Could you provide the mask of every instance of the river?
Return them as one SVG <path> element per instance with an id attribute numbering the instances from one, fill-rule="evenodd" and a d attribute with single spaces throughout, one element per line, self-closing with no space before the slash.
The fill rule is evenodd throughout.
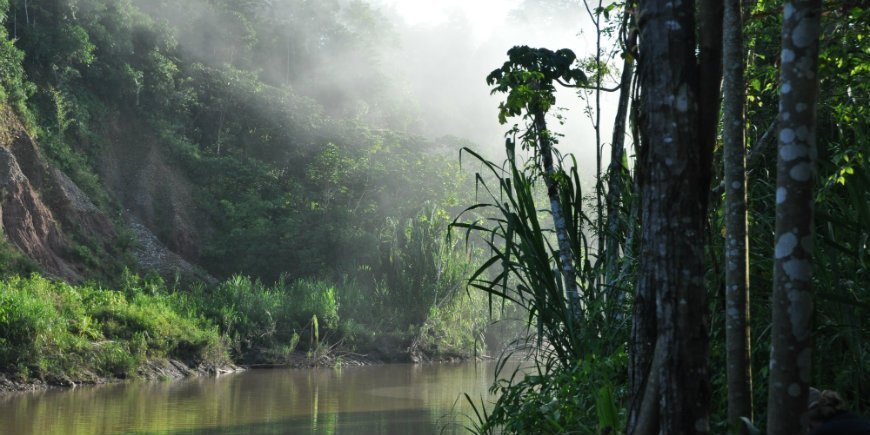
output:
<path id="1" fill-rule="evenodd" d="M 494 363 L 469 363 L 420 365 L 400 364 L 334 369 L 283 369 L 253 370 L 216 377 L 200 377 L 177 381 L 136 382 L 40 392 L 0 395 L 0 433 L 20 435 L 33 434 L 292 434 L 416 434 L 463 433 L 471 410 L 462 393 L 477 399 L 488 396 L 487 390 L 494 376 Z"/>

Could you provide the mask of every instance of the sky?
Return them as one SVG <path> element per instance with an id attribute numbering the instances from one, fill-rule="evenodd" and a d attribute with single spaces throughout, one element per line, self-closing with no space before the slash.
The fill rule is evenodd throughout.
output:
<path id="1" fill-rule="evenodd" d="M 507 50 L 515 45 L 526 45 L 551 49 L 570 48 L 580 57 L 594 54 L 594 28 L 581 3 L 557 14 L 519 14 L 514 11 L 523 4 L 523 0 L 369 0 L 396 23 L 402 47 L 395 57 L 396 63 L 393 67 L 404 72 L 411 90 L 425 106 L 430 136 L 452 135 L 469 139 L 484 148 L 500 151 L 508 125 L 498 125 L 497 107 L 503 95 L 490 95 L 490 89 L 485 82 L 486 75 L 505 61 Z M 572 89 L 557 93 L 557 106 L 566 107 L 564 126 L 552 121 L 549 127 L 563 133 L 560 150 L 576 154 L 584 173 L 594 169 L 594 129 L 584 110 L 585 104 Z M 617 97 L 616 93 L 603 95 L 602 124 L 603 128 L 602 139 L 609 143 Z"/>
<path id="2" fill-rule="evenodd" d="M 418 0 L 374 0 L 374 4 L 380 4 L 395 11 L 404 21 L 408 26 L 435 26 L 444 23 L 458 15 L 466 18 L 469 22 L 476 23 L 473 36 L 476 41 L 483 41 L 492 36 L 505 23 L 511 10 L 515 8 L 520 4 L 522 0 L 438 0 L 434 1 Z"/>

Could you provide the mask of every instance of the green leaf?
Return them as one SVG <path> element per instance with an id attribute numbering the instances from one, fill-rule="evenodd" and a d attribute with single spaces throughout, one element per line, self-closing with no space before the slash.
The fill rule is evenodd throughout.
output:
<path id="1" fill-rule="evenodd" d="M 752 79 L 750 83 L 750 87 L 756 91 L 760 92 L 761 90 L 761 83 L 759 79 L 755 78 L 756 79 Z"/>

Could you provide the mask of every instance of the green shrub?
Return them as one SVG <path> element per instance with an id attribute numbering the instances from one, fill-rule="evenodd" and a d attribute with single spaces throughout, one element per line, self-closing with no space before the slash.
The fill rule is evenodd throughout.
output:
<path id="1" fill-rule="evenodd" d="M 49 336 L 51 332 L 63 329 L 63 324 L 51 298 L 42 292 L 36 282 L 13 278 L 0 284 L 0 331 L 2 331 L 2 347 L 0 347 L 0 364 L 7 370 L 27 371 L 39 365 L 40 361 L 47 356 L 56 340 L 57 336 Z"/>
<path id="2" fill-rule="evenodd" d="M 500 396 L 492 409 L 487 411 L 488 417 L 483 421 L 473 422 L 478 433 L 537 433 L 609 433 L 615 428 L 624 427 L 625 413 L 618 405 L 619 391 L 614 391 L 613 385 L 625 385 L 624 367 L 627 362 L 627 354 L 622 352 L 604 358 L 579 361 L 570 367 L 561 366 L 539 367 L 526 371 L 525 375 L 520 371 L 513 377 L 505 373 L 501 375 L 513 379 L 498 381 L 494 389 Z"/>
<path id="3" fill-rule="evenodd" d="M 0 283 L 0 371 L 19 373 L 22 377 L 68 376 L 73 377 L 89 371 L 102 375 L 125 377 L 131 375 L 148 357 L 169 357 L 179 359 L 191 364 L 226 362 L 226 351 L 216 326 L 183 310 L 186 303 L 183 295 L 168 292 L 163 288 L 152 288 L 153 294 L 147 294 L 143 286 L 128 286 L 123 292 L 99 288 L 91 285 L 73 286 L 34 275 L 30 278 L 12 277 Z M 140 281 L 128 280 L 128 284 Z"/>
<path id="4" fill-rule="evenodd" d="M 141 362 L 141 355 L 136 353 L 132 352 L 129 346 L 117 341 L 107 341 L 95 345 L 94 354 L 94 363 L 99 374 L 124 378 L 131 376 L 139 366 Z"/>
<path id="5" fill-rule="evenodd" d="M 294 282 L 290 289 L 290 297 L 300 305 L 299 319 L 310 319 L 316 315 L 321 327 L 328 329 L 336 329 L 338 326 L 338 305 L 336 299 L 336 294 L 335 287 L 331 284 L 325 281 L 310 279 L 302 279 Z"/>
<path id="6" fill-rule="evenodd" d="M 234 350 L 238 356 L 243 356 L 254 350 L 260 350 L 291 342 L 294 332 L 300 328 L 297 305 L 280 286 L 268 287 L 259 282 L 243 276 L 235 276 L 210 291 L 200 288 L 194 293 L 193 298 L 197 310 L 217 324 L 224 335 L 232 339 Z"/>

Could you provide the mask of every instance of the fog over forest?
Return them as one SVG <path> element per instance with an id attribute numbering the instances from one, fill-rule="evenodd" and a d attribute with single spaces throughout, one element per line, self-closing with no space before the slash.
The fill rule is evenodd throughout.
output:
<path id="1" fill-rule="evenodd" d="M 764 433 L 778 435 L 842 433 L 842 423 L 870 435 L 870 327 L 870 9 L 863 0 L 672 1 L 546 0 L 0 0 L 0 420 L 9 434 L 174 433 L 653 434 Z M 87 386 L 136 379 L 161 380 L 91 389 Z M 187 383 L 166 381 L 204 375 L 214 377 Z M 53 387 L 71 391 L 16 394 Z"/>
<path id="2" fill-rule="evenodd" d="M 466 138 L 485 148 L 501 152 L 502 136 L 509 126 L 498 125 L 496 107 L 504 96 L 490 94 L 483 78 L 506 60 L 506 50 L 518 44 L 552 49 L 571 48 L 581 60 L 594 54 L 595 44 L 594 26 L 580 2 L 572 1 L 548 1 L 528 0 L 464 2 L 460 1 L 424 2 L 413 0 L 372 0 L 371 4 L 382 9 L 393 24 L 399 42 L 386 50 L 386 64 L 395 70 L 411 94 L 421 105 L 424 135 L 437 136 L 447 134 Z M 594 171 L 594 128 L 584 112 L 585 104 L 573 90 L 562 89 L 558 94 L 557 105 L 567 108 L 565 125 L 556 129 L 563 134 L 561 150 L 577 154 L 579 164 L 590 174 Z M 603 141 L 609 142 L 616 97 L 615 93 L 603 93 L 602 98 Z M 601 43 L 607 48 L 612 43 L 604 39 Z M 608 62 L 616 67 L 619 58 Z"/>
<path id="3" fill-rule="evenodd" d="M 582 62 L 595 53 L 595 29 L 582 3 L 572 0 L 451 1 L 427 2 L 412 0 L 369 0 L 365 2 L 335 1 L 331 8 L 307 7 L 302 3 L 271 4 L 273 19 L 288 21 L 287 34 L 275 38 L 287 38 L 285 49 L 279 42 L 269 65 L 251 65 L 279 84 L 290 84 L 296 91 L 318 100 L 331 115 L 340 118 L 360 119 L 370 124 L 435 138 L 449 136 L 469 140 L 496 157 L 500 156 L 504 133 L 512 124 L 501 126 L 497 120 L 497 106 L 503 96 L 491 95 L 485 76 L 505 62 L 507 50 L 516 45 L 573 50 Z M 245 44 L 246 33 L 259 30 L 239 28 L 233 17 L 217 14 L 206 1 L 193 1 L 168 7 L 162 2 L 136 0 L 141 8 L 179 28 L 178 39 L 181 49 L 218 64 L 237 62 L 234 45 Z M 564 108 L 565 125 L 553 129 L 564 134 L 560 150 L 576 154 L 581 167 L 591 180 L 594 169 L 594 130 L 585 109 L 587 103 L 573 90 L 558 91 L 557 105 Z M 348 27 L 360 41 L 334 43 L 338 51 L 312 49 L 309 35 L 329 32 L 323 27 L 336 21 Z M 604 92 L 602 96 L 602 141 L 609 144 L 617 94 Z M 614 70 L 604 82 L 613 87 L 621 60 L 618 56 L 603 60 Z M 377 106 L 401 107 L 405 117 L 397 121 L 395 110 L 387 109 L 389 119 L 381 119 Z M 613 53 L 613 43 L 605 35 L 601 42 L 606 54 Z M 297 62 L 300 49 L 310 60 L 306 63 Z M 191 14 L 200 18 L 194 23 L 183 22 Z M 292 65 L 286 62 L 287 56 L 297 59 Z M 333 17 L 321 16 L 328 9 Z"/>

